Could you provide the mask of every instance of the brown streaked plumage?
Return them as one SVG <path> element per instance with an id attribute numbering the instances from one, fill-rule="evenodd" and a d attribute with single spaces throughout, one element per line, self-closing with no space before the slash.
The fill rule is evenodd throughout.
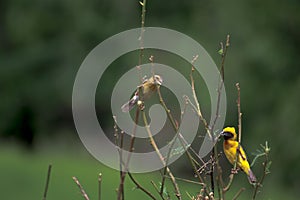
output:
<path id="1" fill-rule="evenodd" d="M 161 86 L 160 85 L 162 84 L 163 80 L 161 76 L 159 75 L 155 75 L 148 79 L 145 79 L 143 82 L 138 88 L 142 88 L 143 94 L 143 99 L 145 100 L 149 98 L 155 91 L 156 93 L 157 85 Z M 125 112 L 129 112 L 136 104 L 139 100 L 139 93 L 138 95 L 139 90 L 137 90 L 137 91 L 131 99 L 121 107 L 122 111 Z"/>

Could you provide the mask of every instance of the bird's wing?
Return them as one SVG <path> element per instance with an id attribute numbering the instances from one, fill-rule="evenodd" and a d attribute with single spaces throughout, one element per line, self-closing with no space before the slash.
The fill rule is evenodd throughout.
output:
<path id="1" fill-rule="evenodd" d="M 240 146 L 241 147 L 237 149 L 239 154 L 242 159 L 243 160 L 247 160 L 246 154 L 245 153 L 242 147 Z"/>
<path id="2" fill-rule="evenodd" d="M 130 100 L 121 107 L 121 110 L 124 112 L 128 112 L 134 107 L 136 103 L 139 99 L 139 95 L 138 97 L 137 92 Z"/>
<path id="3" fill-rule="evenodd" d="M 142 83 L 144 83 L 148 81 L 148 79 L 146 75 L 142 78 Z"/>

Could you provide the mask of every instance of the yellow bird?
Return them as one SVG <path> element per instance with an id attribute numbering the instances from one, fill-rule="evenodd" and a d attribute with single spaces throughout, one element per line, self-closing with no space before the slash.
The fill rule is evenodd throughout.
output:
<path id="1" fill-rule="evenodd" d="M 239 153 L 237 162 L 237 166 L 241 169 L 247 174 L 248 178 L 251 183 L 255 183 L 257 181 L 255 176 L 250 167 L 249 163 L 248 163 L 246 155 L 241 145 L 239 149 L 238 148 L 239 143 L 238 143 L 237 139 L 237 135 L 234 127 L 225 127 L 221 133 L 221 135 L 224 137 L 224 141 L 223 146 L 224 152 L 227 158 L 232 165 L 234 165 L 236 158 L 236 154 L 238 150 Z"/>
<path id="2" fill-rule="evenodd" d="M 143 94 L 143 99 L 145 100 L 149 98 L 155 91 L 156 93 L 157 85 L 159 86 L 162 84 L 163 80 L 161 76 L 159 75 L 155 75 L 148 79 L 144 79 L 143 83 L 139 86 L 138 87 L 138 88 L 142 88 Z M 129 112 L 136 104 L 139 100 L 139 89 L 138 89 L 132 98 L 120 108 L 124 112 Z"/>

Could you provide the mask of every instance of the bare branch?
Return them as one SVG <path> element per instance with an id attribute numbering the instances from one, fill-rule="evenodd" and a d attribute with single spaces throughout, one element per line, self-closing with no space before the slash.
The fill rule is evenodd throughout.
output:
<path id="1" fill-rule="evenodd" d="M 245 188 L 241 188 L 233 198 L 233 200 L 236 200 L 240 195 L 244 190 L 245 192 Z"/>
<path id="2" fill-rule="evenodd" d="M 79 181 L 76 177 L 72 177 L 76 184 L 79 188 L 81 193 L 85 200 L 89 200 L 89 198 L 87 194 L 83 188 Z"/>
<path id="3" fill-rule="evenodd" d="M 151 199 L 156 200 L 156 199 L 152 194 L 151 192 L 150 192 L 135 180 L 135 179 L 129 171 L 128 174 L 130 178 L 136 186 L 138 190 L 139 189 L 141 190 L 148 195 Z"/>
<path id="4" fill-rule="evenodd" d="M 101 191 L 102 179 L 102 175 L 103 174 L 99 173 L 98 178 L 98 200 L 101 200 Z"/>
<path id="5" fill-rule="evenodd" d="M 254 190 L 253 194 L 252 199 L 253 200 L 256 198 L 258 191 L 259 187 L 262 187 L 263 182 L 266 176 L 266 175 L 270 173 L 269 171 L 269 167 L 271 163 L 271 161 L 269 161 L 269 153 L 271 149 L 269 148 L 268 144 L 267 140 L 265 146 L 261 145 L 264 151 L 265 159 L 266 160 L 262 163 L 263 165 L 263 174 L 261 178 L 258 183 L 255 184 Z"/>
<path id="6" fill-rule="evenodd" d="M 144 39 L 145 25 L 146 9 L 146 0 L 143 0 L 143 2 L 139 2 L 142 7 L 141 16 L 141 30 L 139 39 L 140 43 L 140 51 L 138 63 L 137 70 L 138 70 L 138 74 L 140 82 L 141 83 L 142 83 L 142 79 L 141 68 L 143 58 L 144 54 Z"/>
<path id="7" fill-rule="evenodd" d="M 242 130 L 242 116 L 240 102 L 240 88 L 239 83 L 236 83 L 236 86 L 238 94 L 237 100 L 238 116 L 238 136 L 239 134 L 238 141 L 238 146 L 236 152 L 236 156 L 234 164 L 234 167 L 232 171 L 236 171 L 237 167 L 238 158 L 240 154 L 239 152 L 240 152 L 241 137 L 242 133 L 241 128 Z M 234 174 L 236 173 L 231 173 L 229 177 L 229 181 L 226 187 L 223 188 L 223 192 L 225 192 L 229 190 L 234 178 Z"/>
<path id="8" fill-rule="evenodd" d="M 145 126 L 146 129 L 150 140 L 150 142 L 152 146 L 156 152 L 159 157 L 159 158 L 164 166 L 165 166 L 166 171 L 169 175 L 171 177 L 171 181 L 175 190 L 175 194 L 178 199 L 180 200 L 181 198 L 180 190 L 179 189 L 178 184 L 177 184 L 174 176 L 170 170 L 168 166 L 167 166 L 165 161 L 164 158 L 160 152 L 158 147 L 154 139 L 153 138 L 151 131 L 149 127 L 149 125 L 144 111 L 142 111 L 143 118 Z M 162 191 L 160 190 L 159 194 L 162 196 Z"/>
<path id="9" fill-rule="evenodd" d="M 46 200 L 47 196 L 48 189 L 50 180 L 52 166 L 53 165 L 49 164 L 48 169 L 46 182 L 45 187 L 43 198 L 43 200 Z"/>

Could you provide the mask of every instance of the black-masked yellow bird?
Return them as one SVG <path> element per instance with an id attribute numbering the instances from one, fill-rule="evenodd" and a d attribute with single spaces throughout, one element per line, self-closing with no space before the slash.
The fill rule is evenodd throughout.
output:
<path id="1" fill-rule="evenodd" d="M 233 165 L 235 164 L 237 150 L 239 152 L 237 162 L 237 166 L 241 169 L 247 174 L 248 178 L 251 183 L 255 183 L 257 181 L 255 176 L 251 169 L 245 153 L 241 145 L 240 146 L 238 150 L 238 146 L 239 144 L 237 140 L 237 135 L 234 127 L 225 127 L 221 133 L 221 134 L 224 138 L 223 148 L 226 156 L 230 163 Z"/>
<path id="2" fill-rule="evenodd" d="M 144 100 L 148 98 L 156 91 L 157 87 L 157 85 L 159 86 L 162 84 L 163 80 L 161 76 L 159 75 L 155 75 L 148 79 L 144 79 L 143 83 L 137 88 L 142 88 L 143 94 L 143 98 Z M 136 104 L 139 100 L 139 89 L 137 91 L 131 99 L 121 107 L 122 111 L 125 112 L 129 112 Z"/>

